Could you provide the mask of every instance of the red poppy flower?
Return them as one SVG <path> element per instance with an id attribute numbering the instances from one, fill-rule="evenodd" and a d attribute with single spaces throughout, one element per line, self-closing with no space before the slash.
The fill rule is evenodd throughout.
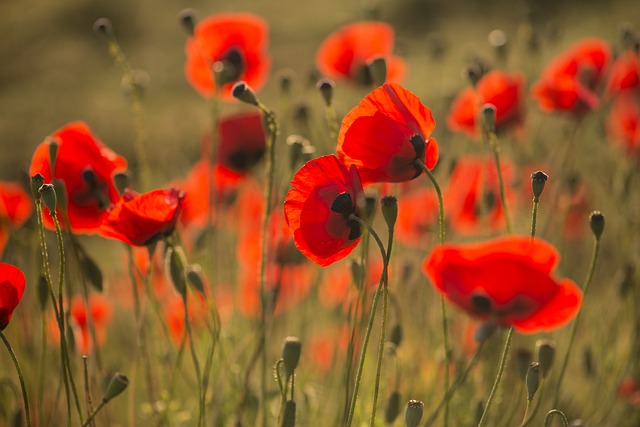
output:
<path id="1" fill-rule="evenodd" d="M 265 151 L 265 140 L 266 136 L 264 128 L 262 113 L 252 111 L 245 113 L 241 113 L 225 117 L 219 120 L 218 125 L 218 135 L 219 139 L 218 152 L 218 163 L 222 166 L 238 173 L 246 173 L 264 157 Z"/>
<path id="2" fill-rule="evenodd" d="M 435 232 L 434 227 L 437 227 L 438 209 L 438 200 L 436 192 L 432 189 L 428 188 L 421 188 L 410 193 L 403 195 L 398 198 L 398 215 L 395 228 L 396 237 L 399 242 L 409 246 L 423 246 L 430 233 Z"/>
<path id="3" fill-rule="evenodd" d="M 354 108 L 343 119 L 338 138 L 337 152 L 340 159 L 346 166 L 356 165 L 363 183 L 382 182 L 401 182 L 413 179 L 422 173 L 422 169 L 414 163 L 417 159 L 423 161 L 430 170 L 434 167 L 438 159 L 438 148 L 437 141 L 429 136 L 435 127 L 435 122 L 429 109 L 421 104 L 417 96 L 397 84 L 386 84 L 371 92 Z"/>
<path id="4" fill-rule="evenodd" d="M 106 338 L 106 328 L 112 316 L 112 309 L 110 301 L 104 296 L 99 294 L 92 294 L 89 298 L 89 311 L 83 297 L 75 296 L 72 300 L 70 314 L 70 324 L 74 332 L 74 338 L 77 350 L 80 354 L 87 354 L 91 352 L 92 347 L 92 343 L 89 326 L 89 316 L 91 316 L 96 337 L 96 344 L 100 346 L 104 345 Z M 59 337 L 59 331 L 57 335 Z"/>
<path id="5" fill-rule="evenodd" d="M 548 331 L 562 326 L 571 320 L 579 310 L 583 294 L 577 285 L 569 279 L 556 280 L 551 275 L 560 257 L 553 246 L 546 242 L 528 237 L 507 237 L 479 243 L 463 245 L 446 244 L 435 248 L 423 263 L 423 269 L 434 285 L 448 300 L 471 315 L 485 321 L 492 321 L 500 325 L 511 325 L 521 332 L 531 333 L 543 330 Z"/>
<path id="6" fill-rule="evenodd" d="M 1 255 L 7 240 L 10 229 L 19 228 L 31 215 L 33 208 L 33 203 L 31 198 L 23 188 L 19 184 L 11 182 L 4 182 L 0 181 L 0 255 Z"/>
<path id="7" fill-rule="evenodd" d="M 20 301 L 24 292 L 25 286 L 25 277 L 23 272 L 18 268 L 10 264 L 0 263 L 0 331 L 4 330 L 7 326 L 17 305 Z"/>
<path id="8" fill-rule="evenodd" d="M 107 214 L 107 209 L 120 198 L 113 181 L 114 173 L 126 171 L 127 161 L 102 144 L 91 132 L 88 126 L 83 122 L 72 122 L 59 129 L 36 148 L 29 170 L 30 176 L 40 173 L 44 176 L 45 182 L 59 180 L 63 182 L 66 194 L 65 199 L 67 204 L 66 209 L 58 209 L 59 218 L 66 218 L 73 232 L 95 233 Z M 49 146 L 50 141 L 57 141 L 58 151 L 52 175 L 50 169 Z M 43 214 L 44 223 L 52 228 L 53 224 L 49 214 Z"/>
<path id="9" fill-rule="evenodd" d="M 349 78 L 357 82 L 370 85 L 372 81 L 368 71 L 367 62 L 378 57 L 385 58 L 387 66 L 387 82 L 398 82 L 402 79 L 405 69 L 404 60 L 393 55 L 394 31 L 392 27 L 382 22 L 359 22 L 344 26 L 327 37 L 320 46 L 316 56 L 316 63 L 320 72 L 327 76 L 337 78 Z"/>
<path id="10" fill-rule="evenodd" d="M 543 111 L 565 111 L 580 114 L 598 107 L 598 97 L 594 91 L 600 82 L 609 63 L 611 56 L 610 49 L 607 43 L 598 39 L 586 39 L 577 43 L 561 54 L 547 66 L 540 79 L 533 87 L 533 94 Z"/>
<path id="11" fill-rule="evenodd" d="M 205 18 L 196 25 L 193 36 L 186 41 L 186 56 L 185 73 L 190 84 L 204 97 L 210 97 L 219 91 L 225 98 L 231 98 L 231 89 L 234 83 L 240 80 L 244 81 L 255 90 L 261 88 L 266 79 L 270 64 L 270 60 L 266 53 L 268 27 L 265 21 L 254 15 L 247 13 L 224 13 Z M 216 88 L 217 84 L 214 79 L 214 68 L 221 64 L 224 68 L 224 83 L 221 88 Z"/>
<path id="12" fill-rule="evenodd" d="M 295 175 L 291 182 L 291 187 L 286 196 L 284 204 L 285 217 L 296 246 L 303 254 L 321 266 L 326 266 L 348 255 L 358 243 L 363 230 L 357 222 L 349 219 L 350 214 L 357 214 L 359 204 L 363 197 L 363 190 L 359 174 L 355 166 L 347 169 L 333 154 L 314 159 L 306 163 Z"/>
<path id="13" fill-rule="evenodd" d="M 607 120 L 607 131 L 610 141 L 618 144 L 624 148 L 627 153 L 636 155 L 640 159 L 640 102 L 636 96 L 629 94 L 622 94 L 615 99 Z"/>
<path id="14" fill-rule="evenodd" d="M 505 226 L 505 217 L 500 197 L 499 180 L 494 160 L 488 157 L 480 158 L 469 156 L 462 156 L 456 160 L 455 166 L 444 194 L 447 211 L 452 227 L 456 232 L 464 234 L 474 234 L 484 227 L 488 227 L 490 231 L 496 231 Z M 502 173 L 505 184 L 505 197 L 508 205 L 512 205 L 515 201 L 515 195 L 510 184 L 515 174 L 513 164 L 506 158 L 501 158 L 501 165 Z"/>
<path id="15" fill-rule="evenodd" d="M 620 92 L 625 92 L 631 90 L 636 90 L 640 88 L 640 60 L 637 53 L 632 50 L 627 50 L 621 54 L 613 63 L 610 70 L 605 91 L 605 96 L 609 97 Z"/>
<path id="16" fill-rule="evenodd" d="M 513 124 L 519 124 L 523 114 L 522 91 L 524 80 L 522 74 L 515 74 L 509 75 L 501 71 L 496 70 L 485 74 L 478 82 L 475 89 L 470 87 L 463 90 L 453 102 L 447 121 L 447 125 L 451 130 L 463 132 L 472 137 L 476 137 L 479 131 L 478 113 L 483 104 L 493 104 L 496 108 L 496 119 L 495 124 L 497 129 Z"/>
<path id="17" fill-rule="evenodd" d="M 136 246 L 146 246 L 162 236 L 170 235 L 175 228 L 184 195 L 179 189 L 174 187 L 169 189 L 159 189 L 142 194 L 138 194 L 128 188 L 123 195 L 119 203 L 113 206 L 99 230 L 100 235 L 106 237 L 118 240 Z"/>

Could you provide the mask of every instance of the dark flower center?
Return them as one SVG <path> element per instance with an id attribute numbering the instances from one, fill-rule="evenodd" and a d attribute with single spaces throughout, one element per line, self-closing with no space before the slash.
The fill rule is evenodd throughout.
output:
<path id="1" fill-rule="evenodd" d="M 411 137 L 409 141 L 413 148 L 416 154 L 416 160 L 425 161 L 426 147 L 425 141 L 420 135 L 416 134 Z M 414 178 L 418 176 L 423 172 L 422 168 L 418 165 L 414 163 L 414 167 L 416 171 L 416 174 Z"/>
<path id="2" fill-rule="evenodd" d="M 95 204 L 99 212 L 108 208 L 111 204 L 108 191 L 108 185 L 106 181 L 100 179 L 90 167 L 86 167 L 81 173 L 82 179 L 86 187 L 75 192 L 72 197 L 74 203 L 80 206 L 86 206 Z"/>
<path id="3" fill-rule="evenodd" d="M 220 84 L 227 84 L 239 80 L 246 68 L 245 60 L 240 50 L 236 47 L 232 47 L 221 56 L 214 66 L 214 70 L 216 73 L 217 79 Z"/>
<path id="4" fill-rule="evenodd" d="M 331 211 L 341 214 L 347 221 L 346 225 L 350 228 L 349 240 L 354 240 L 361 236 L 363 231 L 359 222 L 354 219 L 349 219 L 351 214 L 355 214 L 356 210 L 351 196 L 348 192 L 343 192 L 336 197 L 331 206 Z"/>
<path id="5" fill-rule="evenodd" d="M 492 304 L 490 299 L 484 295 L 480 295 L 476 294 L 471 296 L 471 302 L 474 309 L 477 314 L 481 315 L 485 315 L 490 313 L 492 309 Z"/>
<path id="6" fill-rule="evenodd" d="M 229 166 L 236 171 L 243 172 L 247 171 L 257 164 L 265 154 L 265 150 L 263 149 L 254 151 L 240 150 L 230 153 L 227 159 Z"/>

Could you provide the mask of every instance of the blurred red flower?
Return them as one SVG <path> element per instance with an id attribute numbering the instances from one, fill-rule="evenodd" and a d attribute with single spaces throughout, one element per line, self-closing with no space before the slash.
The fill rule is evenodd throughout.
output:
<path id="1" fill-rule="evenodd" d="M 395 234 L 398 241 L 408 246 L 422 247 L 432 232 L 436 232 L 438 213 L 438 199 L 435 190 L 424 187 L 403 195 L 398 198 L 398 215 L 395 228 Z"/>
<path id="2" fill-rule="evenodd" d="M 30 176 L 41 173 L 47 183 L 59 180 L 64 184 L 66 207 L 60 206 L 62 195 L 58 195 L 59 205 L 57 213 L 63 224 L 67 221 L 73 232 L 88 233 L 95 233 L 107 214 L 107 209 L 120 198 L 113 181 L 113 174 L 126 171 L 127 161 L 102 144 L 91 132 L 88 126 L 83 122 L 72 122 L 59 129 L 38 146 L 34 152 L 29 171 Z M 49 151 L 51 140 L 59 144 L 53 173 L 51 173 Z M 54 227 L 49 214 L 45 213 L 42 218 L 49 227 Z"/>
<path id="3" fill-rule="evenodd" d="M 597 107 L 599 103 L 595 90 L 603 77 L 611 58 L 610 46 L 604 41 L 599 39 L 586 39 L 578 42 L 555 58 L 544 70 L 540 79 L 533 87 L 532 92 L 542 110 L 547 112 L 556 111 L 566 111 L 578 114 L 584 113 Z"/>
<path id="4" fill-rule="evenodd" d="M 104 295 L 98 294 L 91 294 L 89 298 L 89 311 L 84 298 L 76 295 L 71 301 L 70 318 L 70 325 L 73 329 L 74 333 L 74 338 L 77 350 L 80 354 L 89 354 L 92 349 L 92 343 L 89 325 L 89 316 L 90 316 L 96 336 L 96 344 L 100 346 L 104 345 L 106 338 L 106 328 L 112 317 L 112 311 L 111 302 Z M 59 341 L 59 331 L 57 335 Z"/>
<path id="5" fill-rule="evenodd" d="M 610 141 L 618 144 L 625 149 L 628 154 L 633 154 L 640 160 L 640 98 L 631 94 L 621 94 L 615 98 L 607 119 L 607 133 Z"/>
<path id="6" fill-rule="evenodd" d="M 373 83 L 367 67 L 367 62 L 378 57 L 382 57 L 386 60 L 387 70 L 387 82 L 399 82 L 403 77 L 405 70 L 405 63 L 403 59 L 393 55 L 394 31 L 392 27 L 382 22 L 358 22 L 344 26 L 327 37 L 322 43 L 316 55 L 316 63 L 319 70 L 325 76 L 336 78 L 348 78 L 356 82 L 368 85 Z"/>
<path id="7" fill-rule="evenodd" d="M 358 169 L 363 183 L 382 182 L 401 182 L 413 179 L 422 173 L 422 169 L 415 164 L 416 160 L 422 160 L 430 170 L 434 167 L 438 159 L 438 148 L 437 141 L 429 136 L 435 127 L 435 122 L 429 109 L 421 104 L 417 96 L 397 84 L 386 84 L 374 90 L 361 101 L 359 105 L 352 109 L 343 120 L 339 133 L 337 150 L 340 160 L 347 166 L 355 165 Z"/>
<path id="8" fill-rule="evenodd" d="M 424 261 L 423 270 L 437 289 L 451 302 L 471 315 L 484 321 L 491 321 L 503 326 L 512 325 L 520 332 L 527 333 L 550 330 L 563 326 L 575 316 L 581 305 L 582 293 L 577 285 L 569 279 L 556 280 L 551 275 L 559 259 L 556 249 L 545 241 L 528 237 L 513 236 L 478 243 L 462 245 L 448 244 L 435 248 Z"/>
<path id="9" fill-rule="evenodd" d="M 185 311 L 184 302 L 181 296 L 174 294 L 168 299 L 164 305 L 163 312 L 172 342 L 178 347 L 185 338 Z M 206 301 L 200 293 L 189 292 L 187 299 L 187 308 L 189 315 L 189 320 L 192 327 L 198 327 L 205 323 L 208 313 L 208 309 Z"/>
<path id="10" fill-rule="evenodd" d="M 618 93 L 627 91 L 640 89 L 640 59 L 637 52 L 630 49 L 620 54 L 611 65 L 605 91 L 605 96 L 609 97 Z"/>
<path id="11" fill-rule="evenodd" d="M 226 98 L 231 98 L 231 89 L 234 83 L 240 80 L 244 81 L 255 90 L 259 90 L 265 82 L 270 65 L 270 59 L 266 53 L 268 34 L 268 27 L 265 21 L 259 17 L 248 13 L 223 13 L 205 18 L 197 24 L 194 30 L 194 35 L 187 40 L 185 49 L 187 57 L 185 67 L 186 79 L 204 97 L 210 97 L 217 93 Z M 224 69 L 220 77 L 223 81 L 221 89 L 214 78 L 214 71 L 218 66 Z"/>
<path id="12" fill-rule="evenodd" d="M 111 208 L 99 230 L 101 236 L 118 240 L 136 246 L 145 246 L 151 244 L 157 239 L 172 233 L 176 224 L 184 195 L 178 188 L 174 187 L 168 189 L 157 189 L 140 195 L 128 188 L 118 203 Z"/>
<path id="13" fill-rule="evenodd" d="M 33 208 L 33 203 L 30 195 L 17 183 L 0 181 L 0 255 L 1 255 L 8 238 L 9 233 L 11 229 L 18 228 L 24 224 L 31 215 Z"/>
<path id="14" fill-rule="evenodd" d="M 493 104 L 496 108 L 496 120 L 495 124 L 497 129 L 503 128 L 507 126 L 520 124 L 523 114 L 523 96 L 522 92 L 524 81 L 523 76 L 518 73 L 510 75 L 496 69 L 486 74 L 478 81 L 476 88 L 468 87 L 459 94 L 453 102 L 450 113 L 447 118 L 447 125 L 451 130 L 465 133 L 471 137 L 478 137 L 480 126 L 478 116 L 481 106 L 485 104 Z"/>
<path id="15" fill-rule="evenodd" d="M 218 164 L 237 173 L 246 173 L 260 161 L 264 157 L 265 151 L 265 140 L 266 136 L 263 124 L 263 118 L 261 113 L 257 111 L 252 111 L 232 115 L 221 118 L 218 123 L 218 136 L 219 140 L 218 151 Z"/>
<path id="16" fill-rule="evenodd" d="M 500 197 L 499 178 L 494 160 L 488 157 L 461 156 L 457 159 L 448 184 L 444 192 L 445 204 L 451 225 L 456 232 L 464 234 L 474 234 L 484 227 L 488 227 L 490 231 L 497 231 L 505 226 L 505 216 Z M 501 160 L 502 173 L 505 184 L 505 199 L 510 207 L 515 201 L 515 195 L 510 184 L 515 174 L 513 164 L 504 156 Z"/>
<path id="17" fill-rule="evenodd" d="M 8 325 L 12 317 L 14 311 L 17 305 L 20 301 L 24 293 L 26 280 L 24 274 L 19 268 L 9 264 L 0 263 L 0 331 L 4 330 Z"/>
<path id="18" fill-rule="evenodd" d="M 363 197 L 363 189 L 358 171 L 353 164 L 349 170 L 333 154 L 314 159 L 306 163 L 295 175 L 291 182 L 291 187 L 286 196 L 284 204 L 285 217 L 296 246 L 303 254 L 321 266 L 326 266 L 348 255 L 358 243 L 363 231 L 355 220 L 349 220 L 350 214 L 357 214 L 359 204 Z"/>

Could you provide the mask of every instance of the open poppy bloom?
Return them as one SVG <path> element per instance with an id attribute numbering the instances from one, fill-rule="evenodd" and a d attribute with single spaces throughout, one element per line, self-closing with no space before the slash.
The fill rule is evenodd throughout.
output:
<path id="1" fill-rule="evenodd" d="M 448 300 L 474 317 L 484 321 L 490 321 L 503 326 L 514 326 L 519 332 L 530 333 L 555 329 L 568 323 L 578 312 L 582 299 L 582 292 L 575 283 L 567 279 L 556 280 L 551 275 L 559 259 L 556 249 L 547 242 L 522 236 L 513 236 L 472 244 L 461 245 L 449 244 L 436 247 L 423 262 L 423 270 L 436 288 Z"/>
<path id="2" fill-rule="evenodd" d="M 95 233 L 107 214 L 107 209 L 120 198 L 113 180 L 114 174 L 126 171 L 127 161 L 102 144 L 91 132 L 88 126 L 83 122 L 71 122 L 55 132 L 36 148 L 31 163 L 29 171 L 30 176 L 40 173 L 47 182 L 63 181 L 65 192 L 66 207 L 58 207 L 59 218 L 66 218 L 73 232 Z M 53 141 L 59 144 L 53 174 L 50 169 L 49 144 Z M 46 225 L 53 228 L 53 221 L 47 213 L 42 216 Z M 58 200 L 63 198 L 58 194 Z"/>
<path id="3" fill-rule="evenodd" d="M 381 57 L 386 60 L 388 82 L 398 82 L 403 78 L 405 67 L 404 60 L 393 55 L 394 31 L 392 27 L 382 22 L 358 22 L 344 26 L 327 37 L 319 47 L 316 57 L 316 63 L 319 70 L 323 75 L 334 78 L 347 78 L 369 86 L 373 83 L 367 65 L 370 60 Z"/>
<path id="4" fill-rule="evenodd" d="M 607 123 L 607 132 L 609 139 L 624 148 L 627 153 L 634 154 L 640 160 L 640 98 L 631 94 L 621 94 L 613 101 L 613 106 L 608 116 Z"/>
<path id="5" fill-rule="evenodd" d="M 0 181 L 0 256 L 8 239 L 8 235 L 11 229 L 19 227 L 24 224 L 31 215 L 33 208 L 33 203 L 31 197 L 18 183 L 10 182 L 4 182 Z"/>
<path id="6" fill-rule="evenodd" d="M 26 280 L 24 274 L 19 268 L 9 264 L 0 263 L 0 331 L 4 330 L 10 322 L 13 312 L 20 301 L 24 293 Z"/>
<path id="7" fill-rule="evenodd" d="M 218 150 L 218 164 L 237 173 L 246 173 L 252 168 L 264 157 L 265 151 L 265 140 L 266 136 L 263 124 L 263 118 L 261 113 L 257 111 L 245 112 L 221 118 L 218 123 L 218 135 L 219 139 Z"/>
<path id="8" fill-rule="evenodd" d="M 101 236 L 118 240 L 136 246 L 145 246 L 151 244 L 157 239 L 172 233 L 176 224 L 184 195 L 179 189 L 174 187 L 169 189 L 159 189 L 140 194 L 128 189 L 124 193 L 121 199 L 109 212 L 99 230 Z"/>
<path id="9" fill-rule="evenodd" d="M 496 117 L 495 124 L 497 130 L 512 124 L 519 124 L 523 114 L 522 91 L 524 80 L 521 74 L 507 74 L 501 71 L 495 70 L 484 75 L 477 83 L 476 88 L 467 87 L 454 100 L 449 114 L 447 118 L 447 126 L 454 131 L 464 132 L 471 137 L 476 137 L 479 133 L 480 125 L 478 117 L 481 106 L 485 104 L 493 104 L 496 108 Z"/>
<path id="10" fill-rule="evenodd" d="M 610 69 L 605 91 L 605 96 L 609 97 L 618 93 L 627 91 L 640 89 L 640 59 L 638 55 L 635 51 L 628 49 L 622 53 L 614 61 Z"/>
<path id="11" fill-rule="evenodd" d="M 597 107 L 599 103 L 595 90 L 600 82 L 609 63 L 611 56 L 610 48 L 606 42 L 599 39 L 585 39 L 575 44 L 557 57 L 544 70 L 540 79 L 534 86 L 532 90 L 534 96 L 538 102 L 541 109 L 546 112 L 557 111 L 566 111 L 578 114 L 584 113 Z"/>
<path id="12" fill-rule="evenodd" d="M 384 182 L 401 182 L 413 179 L 422 174 L 422 169 L 416 164 L 416 160 L 421 160 L 430 170 L 436 165 L 438 158 L 438 148 L 437 141 L 429 136 L 436 126 L 430 109 L 422 105 L 418 97 L 398 84 L 386 84 L 374 90 L 346 115 L 342 122 L 338 138 L 337 152 L 340 159 L 346 166 L 356 165 L 363 183 Z"/>
<path id="13" fill-rule="evenodd" d="M 291 187 L 286 196 L 284 204 L 285 218 L 297 248 L 306 256 L 321 266 L 326 266 L 345 257 L 353 250 L 360 240 L 363 230 L 358 222 L 349 218 L 351 214 L 357 215 L 359 206 L 364 196 L 362 185 L 358 171 L 353 164 L 348 170 L 333 154 L 314 159 L 308 162 L 296 173 L 291 182 Z"/>
<path id="14" fill-rule="evenodd" d="M 186 41 L 186 58 L 185 71 L 188 82 L 204 97 L 211 97 L 217 92 L 221 93 L 225 98 L 231 98 L 231 88 L 235 82 L 242 80 L 255 90 L 261 88 L 266 79 L 270 64 L 270 60 L 266 53 L 268 27 L 264 20 L 254 15 L 247 13 L 223 13 L 205 18 L 195 26 L 194 35 Z M 213 73 L 217 73 L 218 83 Z"/>

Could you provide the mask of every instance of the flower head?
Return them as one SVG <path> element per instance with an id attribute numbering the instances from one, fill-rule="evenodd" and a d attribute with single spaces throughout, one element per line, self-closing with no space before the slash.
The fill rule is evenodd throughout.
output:
<path id="1" fill-rule="evenodd" d="M 387 82 L 397 82 L 401 80 L 404 74 L 405 64 L 402 59 L 393 55 L 394 32 L 392 27 L 382 22 L 357 22 L 340 28 L 325 39 L 319 48 L 316 57 L 316 64 L 321 73 L 327 76 L 335 78 L 348 78 L 357 82 L 369 85 L 373 82 L 367 66 L 370 61 L 381 57 L 386 60 L 387 76 Z"/>
<path id="2" fill-rule="evenodd" d="M 326 266 L 348 255 L 358 243 L 363 230 L 358 222 L 350 218 L 351 214 L 357 214 L 363 195 L 361 180 L 356 167 L 352 165 L 348 170 L 333 154 L 314 159 L 306 163 L 295 175 L 291 182 L 291 187 L 286 196 L 284 204 L 285 218 L 297 248 L 306 256 L 321 266 Z"/>
<path id="3" fill-rule="evenodd" d="M 575 283 L 567 279 L 557 280 L 551 276 L 559 257 L 554 247 L 543 240 L 512 236 L 473 244 L 460 245 L 448 244 L 435 248 L 423 263 L 423 269 L 434 285 L 448 300 L 474 317 L 502 325 L 511 325 L 521 332 L 530 333 L 543 330 L 548 331 L 562 326 L 571 320 L 579 310 L 583 294 Z"/>
<path id="4" fill-rule="evenodd" d="M 607 119 L 607 133 L 610 141 L 618 144 L 625 149 L 627 153 L 635 155 L 640 160 L 640 100 L 632 94 L 624 93 L 616 97 Z"/>
<path id="5" fill-rule="evenodd" d="M 533 87 L 533 94 L 543 111 L 549 112 L 554 111 L 565 111 L 580 114 L 598 107 L 599 101 L 595 91 L 602 78 L 610 61 L 611 55 L 610 49 L 607 43 L 599 39 L 585 39 L 575 44 L 552 61 L 543 72 L 541 78 Z"/>
<path id="6" fill-rule="evenodd" d="M 373 91 L 348 113 L 343 120 L 339 133 L 337 150 L 340 160 L 347 166 L 355 165 L 358 169 L 363 183 L 382 182 L 401 182 L 413 179 L 422 173 L 422 169 L 416 164 L 416 160 L 420 160 L 431 170 L 438 161 L 438 148 L 437 141 L 429 136 L 435 127 L 435 122 L 429 109 L 421 104 L 417 96 L 397 84 L 386 84 Z"/>
<path id="7" fill-rule="evenodd" d="M 220 91 L 224 97 L 231 98 L 231 88 L 236 81 L 243 80 L 253 88 L 258 89 L 263 85 L 266 79 L 270 64 L 270 60 L 266 53 L 268 27 L 264 20 L 254 15 L 247 13 L 224 13 L 205 18 L 195 26 L 194 35 L 187 40 L 185 72 L 188 81 L 203 97 L 211 97 L 216 92 Z"/>
<path id="8" fill-rule="evenodd" d="M 158 189 L 142 194 L 138 194 L 131 190 L 127 189 L 120 200 L 109 212 L 99 231 L 100 235 L 106 237 L 118 240 L 136 246 L 146 246 L 161 237 L 173 233 L 185 194 L 178 189 L 174 187 L 169 189 Z"/>
<path id="9" fill-rule="evenodd" d="M 497 130 L 512 124 L 519 124 L 523 114 L 523 95 L 522 91 L 524 80 L 521 74 L 510 75 L 496 69 L 484 75 L 477 83 L 475 88 L 468 87 L 461 92 L 453 102 L 450 113 L 447 118 L 447 125 L 451 130 L 465 133 L 472 137 L 478 136 L 480 126 L 479 113 L 481 105 L 490 104 L 496 106 L 496 116 L 495 123 Z"/>
<path id="10" fill-rule="evenodd" d="M 9 231 L 13 228 L 17 228 L 24 224 L 31 215 L 33 208 L 33 203 L 31 198 L 23 188 L 18 183 L 10 182 L 4 182 L 0 181 L 0 255 L 1 255 L 7 240 Z"/>
<path id="11" fill-rule="evenodd" d="M 609 73 L 605 90 L 605 96 L 608 97 L 622 92 L 635 91 L 640 90 L 640 59 L 638 53 L 630 49 L 620 54 L 612 64 Z"/>
<path id="12" fill-rule="evenodd" d="M 218 152 L 218 163 L 224 167 L 238 173 L 246 173 L 264 157 L 265 149 L 265 140 L 266 136 L 263 124 L 262 114 L 257 111 L 253 111 L 246 113 L 241 113 L 222 118 L 218 123 L 218 135 L 219 139 Z"/>
<path id="13" fill-rule="evenodd" d="M 7 326 L 17 305 L 20 301 L 24 292 L 25 286 L 25 277 L 23 272 L 18 268 L 10 264 L 0 263 L 0 331 L 4 330 Z"/>
<path id="14" fill-rule="evenodd" d="M 35 149 L 29 172 L 30 176 L 41 173 L 46 182 L 62 181 L 65 190 L 66 210 L 58 206 L 58 215 L 65 215 L 73 232 L 95 233 L 107 214 L 107 209 L 120 198 L 113 180 L 115 173 L 126 171 L 127 161 L 102 144 L 91 132 L 88 126 L 83 122 L 72 122 L 59 129 Z M 49 145 L 54 140 L 58 145 L 53 174 L 50 167 Z M 53 223 L 49 215 L 43 215 L 44 222 L 51 227 Z"/>

